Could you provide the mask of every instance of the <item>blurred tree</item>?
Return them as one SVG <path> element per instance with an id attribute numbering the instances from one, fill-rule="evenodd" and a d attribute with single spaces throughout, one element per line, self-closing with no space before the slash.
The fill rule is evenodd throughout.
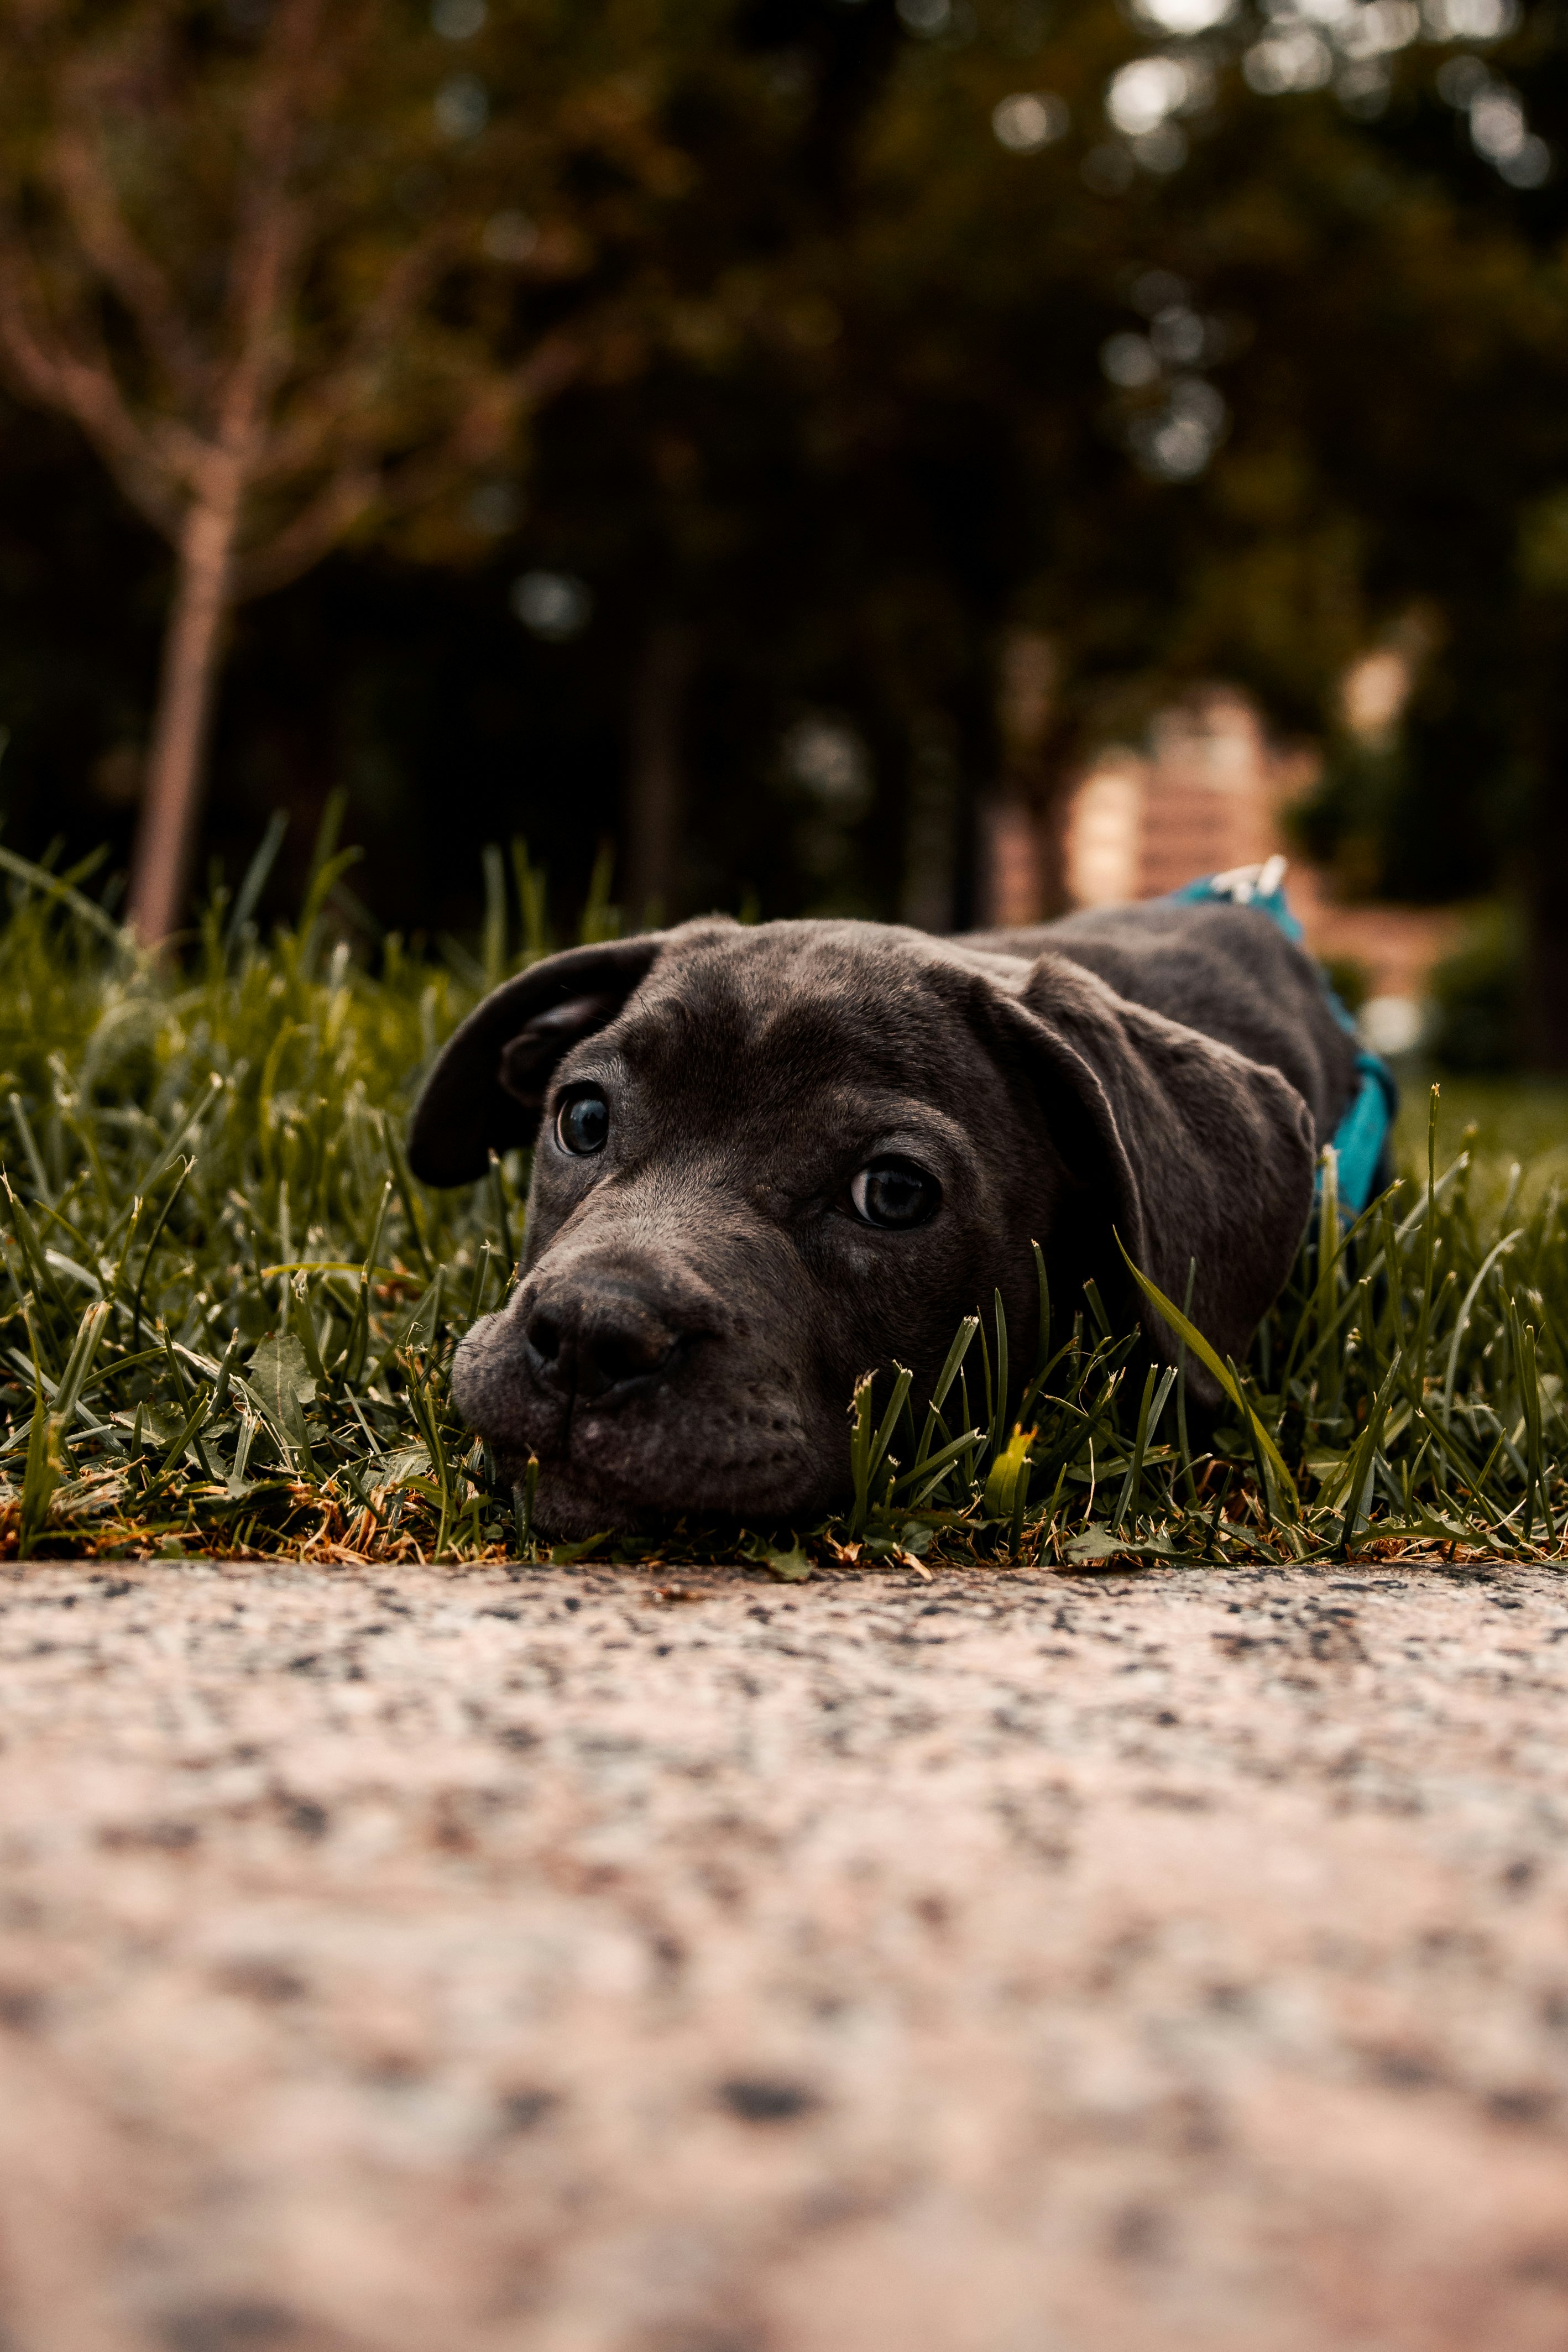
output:
<path id="1" fill-rule="evenodd" d="M 668 120 L 691 166 L 686 194 L 662 218 L 669 332 L 633 388 L 571 396 L 535 520 L 591 566 L 636 573 L 697 621 L 710 784 L 692 849 L 731 870 L 761 808 L 785 822 L 790 704 L 836 710 L 873 749 L 879 783 L 862 812 L 835 816 L 855 850 L 817 901 L 963 909 L 966 848 L 952 795 L 986 784 L 1030 805 L 1040 826 L 1089 748 L 1193 681 L 1220 674 L 1249 685 L 1279 728 L 1332 735 L 1345 666 L 1422 605 L 1432 646 L 1403 737 L 1379 762 L 1339 761 L 1316 835 L 1360 886 L 1439 897 L 1483 879 L 1519 800 L 1521 715 L 1535 695 L 1511 573 L 1518 514 L 1563 473 L 1568 336 L 1556 243 L 1564 208 L 1530 108 L 1551 122 L 1556 31 L 1507 0 L 1348 1 L 1327 31 L 1281 7 L 1261 24 L 1215 0 L 1144 0 L 1130 24 L 1097 0 L 1047 14 L 1019 0 L 778 0 L 739 16 L 734 45 L 689 68 Z M 1047 646 L 1052 684 L 1020 734 L 1008 680 L 1021 646 Z M 820 804 L 802 831 L 826 854 Z"/>
<path id="2" fill-rule="evenodd" d="M 602 11 L 585 39 L 564 37 L 553 9 L 511 9 L 508 68 L 527 89 L 526 105 L 499 108 L 477 73 L 442 74 L 444 40 L 471 38 L 485 24 L 483 0 L 440 0 L 429 25 L 407 6 L 353 0 L 7 0 L 8 59 L 0 121 L 0 346 L 22 391 L 75 420 L 139 512 L 171 541 L 177 562 L 132 877 L 131 917 L 144 940 L 161 940 L 179 919 L 195 835 L 203 759 L 226 614 L 235 604 L 294 580 L 347 536 L 403 515 L 426 520 L 444 495 L 515 453 L 519 425 L 578 372 L 614 320 L 602 272 L 588 299 L 562 303 L 560 285 L 592 278 L 590 239 L 607 206 L 584 187 L 596 167 L 619 200 L 665 168 L 646 96 L 613 71 L 624 46 L 646 29 L 637 9 Z M 521 275 L 556 289 L 552 303 L 519 300 Z"/>
<path id="3" fill-rule="evenodd" d="M 1560 36 L 1546 13 L 1373 5 L 1250 19 L 1224 5 L 1142 0 L 1138 46 L 1105 10 L 1087 7 L 1040 30 L 1024 91 L 1006 47 L 1026 10 L 983 12 L 975 38 L 946 56 L 934 39 L 891 97 L 859 222 L 878 249 L 863 278 L 905 313 L 883 336 L 899 364 L 968 384 L 1016 459 L 1011 492 L 1025 505 L 1012 612 L 1056 638 L 1059 688 L 1037 790 L 1068 774 L 1085 742 L 1188 680 L 1217 673 L 1248 683 L 1284 727 L 1329 727 L 1349 660 L 1423 602 L 1444 648 L 1425 666 L 1405 751 L 1409 787 L 1370 815 L 1382 884 L 1433 896 L 1468 883 L 1512 753 L 1494 732 L 1507 702 L 1484 677 L 1510 677 L 1516 716 L 1533 688 L 1511 581 L 1513 524 L 1524 503 L 1561 477 L 1568 449 L 1568 318 L 1557 248 L 1564 206 L 1522 100 L 1481 132 L 1444 90 L 1509 90 L 1495 70 L 1455 51 L 1459 26 L 1539 63 L 1545 102 Z M 1426 700 L 1462 662 L 1468 743 L 1450 715 L 1444 739 L 1452 786 L 1418 735 Z M 987 114 L 997 134 L 989 157 L 956 119 Z"/>

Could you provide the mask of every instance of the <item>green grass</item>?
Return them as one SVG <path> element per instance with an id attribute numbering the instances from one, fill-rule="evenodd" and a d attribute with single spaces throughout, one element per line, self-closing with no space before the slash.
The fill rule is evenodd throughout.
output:
<path id="1" fill-rule="evenodd" d="M 1521 1193 L 1527 1203 L 1542 1197 L 1554 1181 L 1568 1186 L 1568 1084 L 1545 1078 L 1461 1076 L 1442 1078 L 1438 1111 L 1438 1158 L 1444 1167 L 1464 1149 L 1470 1149 L 1475 1165 L 1470 1188 L 1475 1202 L 1500 1208 L 1516 1160 L 1521 1165 Z M 1426 1086 L 1411 1080 L 1406 1086 L 1395 1138 L 1399 1163 L 1415 1171 L 1425 1163 L 1428 1100 Z"/>
<path id="2" fill-rule="evenodd" d="M 538 875 L 487 855 L 489 915 L 479 952 L 415 958 L 386 940 L 372 971 L 350 952 L 329 912 L 345 864 L 322 848 L 299 921 L 263 942 L 252 919 L 259 867 L 231 903 L 218 893 L 183 967 L 139 958 L 85 886 L 0 852 L 8 907 L 0 934 L 0 1552 L 311 1557 L 330 1560 L 539 1559 L 524 1490 L 501 1490 L 487 1451 L 454 1417 L 447 1376 L 456 1340 L 505 1295 L 521 1244 L 525 1168 L 510 1160 L 467 1192 L 431 1193 L 411 1180 L 398 1139 L 405 1108 L 428 1055 L 483 989 L 549 948 Z M 1288 1560 L 1439 1547 L 1447 1557 L 1560 1554 L 1566 1518 L 1564 1096 L 1463 1086 L 1436 1106 L 1411 1105 L 1400 1139 L 1414 1169 L 1346 1234 L 1329 1200 L 1247 1367 L 1213 1366 L 1230 1399 L 1217 1432 L 1198 1446 L 1182 1367 L 1150 1370 L 1097 1297 L 1049 1300 L 1041 1271 L 1038 1328 L 1009 1334 L 995 1300 L 964 1321 L 932 1397 L 892 1371 L 847 1398 L 856 1499 L 843 1520 L 819 1528 L 678 1527 L 658 1544 L 609 1540 L 595 1555 L 658 1560 L 746 1558 L 791 1579 L 819 1566 L 1017 1559 L 1089 1566 L 1111 1559 Z M 611 927 L 601 879 L 584 921 L 590 936 Z M 1021 1410 L 1008 1411 L 1008 1366 L 1029 1365 Z"/>

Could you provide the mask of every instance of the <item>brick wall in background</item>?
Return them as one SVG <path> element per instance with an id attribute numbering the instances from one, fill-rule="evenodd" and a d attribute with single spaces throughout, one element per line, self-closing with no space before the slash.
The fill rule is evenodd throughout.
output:
<path id="1" fill-rule="evenodd" d="M 1432 966 L 1453 946 L 1462 919 L 1457 909 L 1336 903 L 1328 875 L 1292 856 L 1284 834 L 1283 813 L 1310 784 L 1316 760 L 1311 751 L 1279 751 L 1269 743 L 1256 708 L 1237 690 L 1215 687 L 1163 712 L 1151 730 L 1147 752 L 1119 745 L 1108 748 L 1079 782 L 1065 807 L 1061 861 L 1067 897 L 1074 906 L 1113 904 L 1159 895 L 1204 874 L 1258 861 L 1282 850 L 1291 860 L 1287 887 L 1313 953 L 1324 959 L 1352 959 L 1364 970 L 1376 1042 L 1394 1051 L 1414 1041 Z"/>

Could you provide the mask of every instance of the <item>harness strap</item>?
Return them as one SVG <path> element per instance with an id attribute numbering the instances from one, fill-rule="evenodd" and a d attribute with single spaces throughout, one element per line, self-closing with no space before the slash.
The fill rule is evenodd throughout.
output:
<path id="1" fill-rule="evenodd" d="M 1373 1197 L 1398 1106 L 1397 1087 L 1387 1064 L 1358 1042 L 1355 1089 L 1330 1143 L 1336 1158 L 1338 1195 L 1342 1213 L 1349 1220 L 1360 1215 Z M 1283 886 L 1288 861 L 1277 855 L 1260 866 L 1248 866 L 1196 880 L 1168 895 L 1174 903 L 1223 902 L 1253 907 L 1268 917 L 1296 944 L 1303 943 L 1303 927 L 1287 904 Z M 1355 1021 L 1324 975 L 1319 972 L 1325 998 L 1339 1024 L 1349 1035 L 1357 1036 Z M 1317 1189 L 1321 1194 L 1322 1176 L 1320 1167 Z"/>

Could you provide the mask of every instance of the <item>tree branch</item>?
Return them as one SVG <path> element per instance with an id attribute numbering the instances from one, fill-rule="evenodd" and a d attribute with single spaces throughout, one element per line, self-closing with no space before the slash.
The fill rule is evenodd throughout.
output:
<path id="1" fill-rule="evenodd" d="M 308 87 L 319 68 L 319 29 L 322 0 L 278 0 L 270 22 L 246 126 L 246 198 L 235 247 L 229 305 L 235 359 L 223 392 L 219 438 L 251 471 L 258 453 L 255 444 L 268 401 L 292 364 L 293 337 L 288 324 L 289 284 L 298 268 L 305 226 L 304 208 L 289 196 Z"/>
<path id="2" fill-rule="evenodd" d="M 131 230 L 105 166 L 98 138 L 102 111 L 102 74 L 79 69 L 66 80 L 67 119 L 46 150 L 45 173 L 54 184 L 84 255 L 132 315 L 151 352 L 174 386 L 189 402 L 199 406 L 209 387 L 210 373 L 179 310 L 169 278 Z"/>
<path id="3" fill-rule="evenodd" d="M 236 561 L 231 576 L 236 601 L 247 600 L 289 584 L 328 553 L 368 512 L 405 513 L 424 505 L 506 446 L 520 415 L 561 390 L 581 372 L 589 353 L 585 342 L 560 332 L 546 339 L 522 366 L 483 385 L 440 446 L 388 472 L 363 454 L 349 459 L 305 508 L 269 540 Z"/>
<path id="4" fill-rule="evenodd" d="M 173 467 L 131 414 L 106 358 L 77 352 L 47 320 L 35 268 L 19 237 L 0 232 L 0 346 L 22 386 L 33 398 L 70 416 L 93 443 L 131 501 L 159 531 L 173 541 L 178 538 L 184 509 Z"/>
<path id="5" fill-rule="evenodd" d="M 292 520 L 279 529 L 272 539 L 236 560 L 230 572 L 231 595 L 237 604 L 282 588 L 309 571 L 341 541 L 362 518 L 381 501 L 383 485 L 377 469 L 357 459 L 345 466 Z"/>
<path id="6" fill-rule="evenodd" d="M 589 343 L 583 335 L 562 331 L 543 338 L 527 361 L 516 371 L 513 378 L 519 412 L 541 407 L 572 383 L 582 373 L 590 356 Z"/>
<path id="7" fill-rule="evenodd" d="M 586 341 L 563 331 L 545 338 L 530 358 L 515 369 L 482 383 L 442 444 L 383 477 L 383 503 L 389 513 L 409 512 L 440 495 L 453 480 L 496 458 L 510 444 L 520 419 L 573 382 L 587 362 L 591 348 Z"/>
<path id="8" fill-rule="evenodd" d="M 347 419 L 374 397 L 375 385 L 372 380 L 397 331 L 414 318 L 440 269 L 458 247 L 452 226 L 444 224 L 428 232 L 395 259 L 359 316 L 344 354 L 319 388 L 297 400 L 291 414 L 274 431 L 257 468 L 258 481 L 281 481 L 318 465 Z"/>

